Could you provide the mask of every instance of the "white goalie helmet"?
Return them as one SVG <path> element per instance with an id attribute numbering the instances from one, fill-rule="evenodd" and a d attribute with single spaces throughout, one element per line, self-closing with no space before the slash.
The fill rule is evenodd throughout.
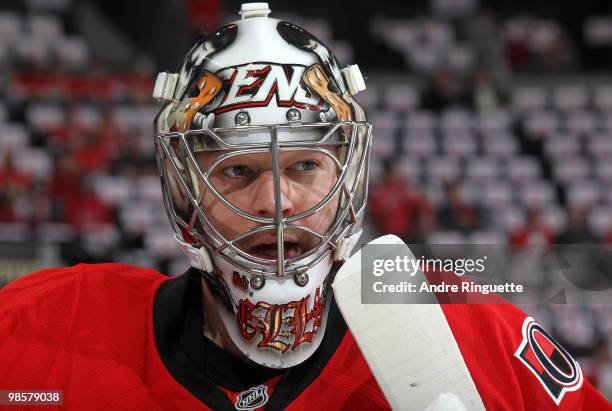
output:
<path id="1" fill-rule="evenodd" d="M 242 4 L 241 19 L 203 37 L 189 52 L 177 73 L 159 73 L 153 96 L 165 103 L 155 120 L 155 140 L 166 209 L 177 240 L 195 268 L 200 269 L 211 296 L 203 303 L 213 306 L 224 334 L 237 351 L 257 363 L 274 368 L 287 368 L 303 362 L 317 349 L 323 336 L 330 302 L 329 284 L 335 270 L 351 250 L 359 235 L 366 201 L 371 130 L 364 112 L 352 96 L 365 88 L 359 69 L 355 65 L 340 70 L 335 58 L 321 42 L 300 27 L 270 17 L 267 3 Z"/>

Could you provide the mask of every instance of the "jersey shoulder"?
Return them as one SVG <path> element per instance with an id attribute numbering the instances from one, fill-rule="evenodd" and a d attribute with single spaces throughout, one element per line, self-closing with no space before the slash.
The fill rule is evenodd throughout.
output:
<path id="1" fill-rule="evenodd" d="M 154 339 L 152 311 L 156 291 L 163 282 L 171 279 L 153 270 L 117 264 L 100 264 L 48 269 L 33 273 L 15 281 L 0 292 L 0 388 L 18 387 L 25 390 L 61 388 L 64 392 L 64 400 L 70 409 L 88 409 L 95 403 L 99 409 L 133 408 L 160 409 L 160 404 L 186 403 L 181 408 L 193 408 L 193 401 L 181 394 L 171 382 L 158 356 Z"/>
<path id="2" fill-rule="evenodd" d="M 11 312 L 36 309 L 39 315 L 53 315 L 54 309 L 65 313 L 77 304 L 84 305 L 93 305 L 102 300 L 112 299 L 116 301 L 123 301 L 127 298 L 140 296 L 144 299 L 150 289 L 157 281 L 168 277 L 154 270 L 122 264 L 106 263 L 102 264 L 80 264 L 70 267 L 44 269 L 19 278 L 0 290 L 0 317 Z"/>
<path id="3" fill-rule="evenodd" d="M 517 307 L 500 299 L 497 304 L 446 304 L 441 306 L 468 369 L 486 408 L 497 409 L 553 409 L 567 410 L 580 409 L 610 409 L 608 403 L 585 379 L 580 365 L 565 348 L 561 345 L 535 320 Z"/>

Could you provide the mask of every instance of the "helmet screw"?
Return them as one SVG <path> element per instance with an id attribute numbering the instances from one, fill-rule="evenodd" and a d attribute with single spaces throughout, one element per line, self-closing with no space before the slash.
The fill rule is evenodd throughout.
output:
<path id="1" fill-rule="evenodd" d="M 239 126 L 244 126 L 249 124 L 250 122 L 250 117 L 248 113 L 244 111 L 237 113 L 235 117 L 235 124 Z"/>
<path id="2" fill-rule="evenodd" d="M 296 274 L 295 273 L 294 279 L 295 283 L 300 286 L 303 287 L 308 283 L 309 279 L 308 275 L 304 272 Z"/>
<path id="3" fill-rule="evenodd" d="M 260 275 L 256 276 L 251 277 L 250 282 L 251 285 L 253 289 L 259 290 L 260 289 L 264 287 L 265 281 L 264 277 Z"/>
<path id="4" fill-rule="evenodd" d="M 291 108 L 293 109 L 289 109 L 286 114 L 286 117 L 289 122 L 297 122 L 301 121 L 301 114 L 297 109 Z"/>

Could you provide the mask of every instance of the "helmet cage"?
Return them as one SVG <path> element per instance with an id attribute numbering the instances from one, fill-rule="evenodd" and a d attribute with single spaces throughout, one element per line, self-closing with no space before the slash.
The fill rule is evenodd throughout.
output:
<path id="1" fill-rule="evenodd" d="M 365 121 L 342 121 L 334 123 L 330 122 L 241 126 L 225 128 L 216 128 L 160 133 L 155 136 L 159 166 L 166 210 L 176 233 L 185 241 L 197 247 L 206 247 L 211 252 L 254 275 L 292 275 L 306 271 L 328 256 L 335 250 L 342 239 L 352 234 L 360 226 L 367 197 L 367 183 L 369 156 L 372 135 L 371 126 Z M 237 156 L 257 153 L 271 153 L 275 203 L 275 214 L 273 218 L 258 216 L 239 208 L 218 191 L 209 179 L 212 173 L 224 160 Z M 332 159 L 337 171 L 337 178 L 334 185 L 323 199 L 307 210 L 290 216 L 283 216 L 283 207 L 281 199 L 281 175 L 279 161 L 279 153 L 298 150 L 315 151 Z M 226 238 L 216 227 L 201 205 L 206 192 L 210 193 L 235 214 L 258 225 L 231 238 Z M 264 258 L 253 255 L 235 246 L 237 242 L 255 234 L 273 230 L 277 243 L 277 258 Z M 307 232 L 318 240 L 317 245 L 293 258 L 284 258 L 284 232 L 289 229 Z M 303 225 L 298 221 L 319 212 L 337 196 L 339 205 L 334 220 L 325 233 L 320 233 Z M 218 158 L 204 171 L 194 156 L 198 151 L 212 151 L 220 153 Z M 249 139 L 248 134 L 268 132 L 269 136 L 265 141 Z M 309 139 L 288 138 L 284 136 L 305 131 Z M 331 152 L 328 146 L 338 146 L 338 156 Z M 238 143 L 229 136 L 241 135 Z"/>

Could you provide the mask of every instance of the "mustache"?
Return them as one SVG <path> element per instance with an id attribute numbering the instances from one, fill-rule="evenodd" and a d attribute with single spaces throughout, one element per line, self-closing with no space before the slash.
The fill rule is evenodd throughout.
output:
<path id="1" fill-rule="evenodd" d="M 302 252 L 305 252 L 312 249 L 321 243 L 320 239 L 315 235 L 300 229 L 290 228 L 286 228 L 283 233 L 283 237 L 284 243 L 293 243 L 299 245 Z M 271 229 L 263 232 L 252 234 L 242 239 L 235 243 L 237 247 L 245 251 L 264 244 L 277 244 L 278 240 L 275 229 Z"/>

